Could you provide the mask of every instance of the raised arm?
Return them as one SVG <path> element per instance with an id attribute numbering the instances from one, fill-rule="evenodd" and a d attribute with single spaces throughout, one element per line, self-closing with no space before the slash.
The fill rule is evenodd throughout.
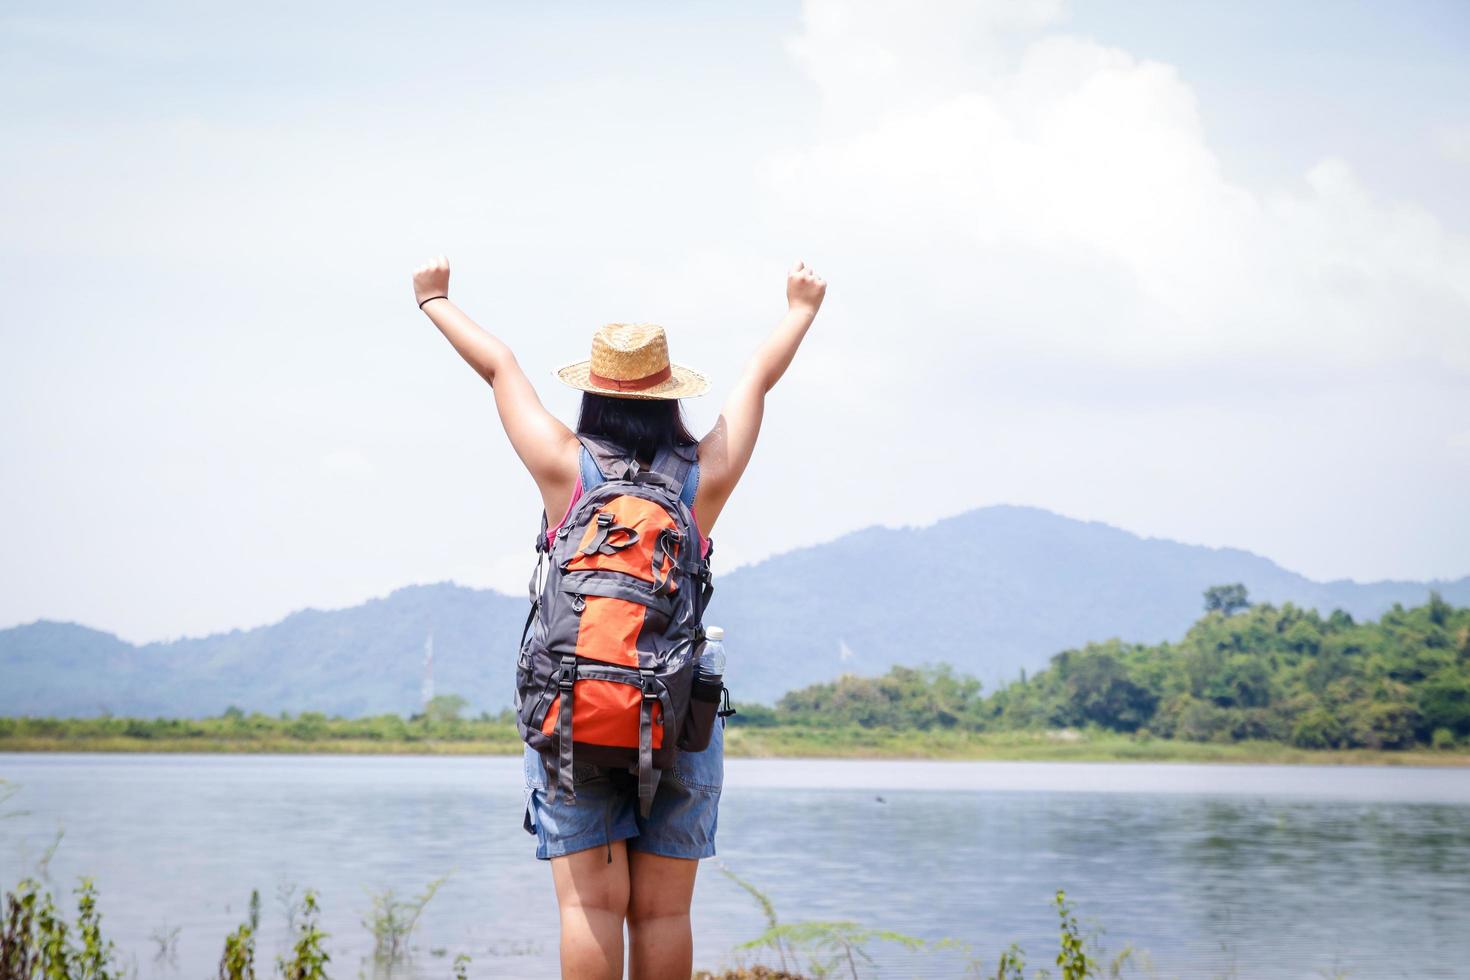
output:
<path id="1" fill-rule="evenodd" d="M 543 407 L 534 388 L 508 346 L 475 323 L 449 299 L 449 262 L 442 255 L 413 271 L 414 296 L 424 312 L 465 361 L 493 388 L 497 411 L 512 446 L 541 489 L 543 498 L 564 499 L 576 476 L 575 433 Z"/>
<path id="2" fill-rule="evenodd" d="M 766 395 L 785 373 L 824 299 L 827 283 L 799 260 L 788 273 L 786 293 L 789 308 L 774 331 L 753 355 L 729 395 L 713 428 L 700 442 L 701 477 L 697 505 L 702 525 L 706 530 L 713 524 L 750 460 L 761 426 Z"/>

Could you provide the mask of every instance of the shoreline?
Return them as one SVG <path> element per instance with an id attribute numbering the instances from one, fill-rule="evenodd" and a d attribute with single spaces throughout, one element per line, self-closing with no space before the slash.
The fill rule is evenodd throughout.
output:
<path id="1" fill-rule="evenodd" d="M 1311 750 L 1270 742 L 1208 743 L 1044 733 L 1008 733 L 976 734 L 814 730 L 804 731 L 734 728 L 726 731 L 727 758 L 796 759 L 846 759 L 940 761 L 1109 762 L 1337 766 L 1470 767 L 1470 751 L 1341 749 Z M 414 739 L 410 740 L 176 737 L 151 738 L 118 735 L 93 738 L 32 736 L 0 737 L 0 753 L 340 755 L 513 756 L 522 752 L 520 739 Z"/>

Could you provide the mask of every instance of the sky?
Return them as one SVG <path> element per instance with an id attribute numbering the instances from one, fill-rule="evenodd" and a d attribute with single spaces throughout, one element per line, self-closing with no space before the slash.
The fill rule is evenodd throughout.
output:
<path id="1" fill-rule="evenodd" d="M 709 374 L 713 391 L 685 404 L 696 432 L 707 431 L 741 366 L 782 316 L 785 268 L 801 257 L 831 283 L 822 314 L 768 403 L 764 432 L 743 482 L 713 531 L 716 573 L 872 525 L 920 525 L 991 503 L 1025 504 L 1183 542 L 1250 549 L 1315 579 L 1453 578 L 1470 571 L 1470 7 L 1458 2 L 1053 2 L 892 4 L 815 1 L 800 4 L 120 5 L 8 8 L 0 16 L 0 514 L 0 627 L 46 618 L 79 622 L 139 642 L 263 625 L 301 607 L 346 607 L 411 583 L 448 581 L 524 594 L 541 501 L 499 427 L 491 393 L 412 304 L 411 269 L 437 253 L 450 257 L 454 301 L 513 348 L 550 410 L 571 423 L 579 396 L 552 379 L 552 367 L 586 356 L 597 325 L 630 319 L 664 324 L 673 358 Z"/>

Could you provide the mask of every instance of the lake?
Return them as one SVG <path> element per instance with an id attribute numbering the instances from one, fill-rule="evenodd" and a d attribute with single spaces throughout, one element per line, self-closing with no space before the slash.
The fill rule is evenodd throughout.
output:
<path id="1" fill-rule="evenodd" d="M 933 940 L 948 937 L 974 944 L 992 977 L 999 949 L 1018 941 L 1036 966 L 1056 954 L 1054 890 L 1064 887 L 1084 925 L 1102 926 L 1105 946 L 1147 949 L 1156 976 L 1268 978 L 1470 977 L 1470 771 L 1454 769 L 728 759 L 718 835 L 719 856 L 703 863 L 693 909 L 697 968 L 730 964 L 732 947 L 761 933 L 765 923 L 752 897 L 719 870 L 722 865 L 767 893 L 783 920 L 848 919 Z M 0 810 L 28 811 L 0 820 L 0 878 L 7 888 L 30 870 L 60 829 L 64 835 L 48 867 L 53 886 L 69 891 L 81 873 L 98 880 L 104 928 L 145 976 L 199 978 L 214 974 L 225 934 L 244 920 L 251 888 L 261 891 L 263 932 L 257 964 L 263 977 L 286 935 L 283 897 L 310 886 L 320 893 L 333 976 L 371 975 L 371 936 L 362 923 L 375 893 L 389 887 L 406 896 L 449 874 L 420 921 L 412 964 L 394 975 L 448 978 L 457 952 L 471 955 L 470 976 L 556 977 L 557 922 L 548 866 L 533 859 L 534 839 L 521 829 L 522 794 L 520 757 L 412 757 L 0 754 L 0 776 L 21 788 Z M 865 976 L 955 976 L 965 961 L 958 953 L 914 953 L 876 943 Z M 179 929 L 173 959 L 159 959 L 153 934 Z"/>

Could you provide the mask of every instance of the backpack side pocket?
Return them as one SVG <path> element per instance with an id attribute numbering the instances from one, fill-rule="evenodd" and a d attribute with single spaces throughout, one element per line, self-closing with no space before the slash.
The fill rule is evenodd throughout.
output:
<path id="1" fill-rule="evenodd" d="M 708 747 L 716 721 L 722 690 L 722 683 L 710 683 L 696 677 L 690 691 L 689 708 L 678 744 L 681 750 L 691 752 L 702 752 Z"/>

